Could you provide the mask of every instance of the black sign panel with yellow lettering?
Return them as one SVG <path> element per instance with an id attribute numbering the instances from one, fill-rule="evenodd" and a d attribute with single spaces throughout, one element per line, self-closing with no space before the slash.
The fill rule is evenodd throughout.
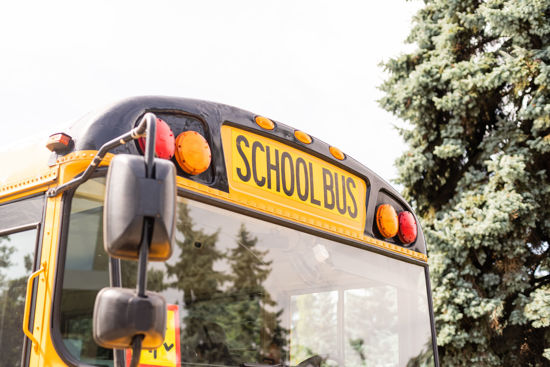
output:
<path id="1" fill-rule="evenodd" d="M 283 211 L 291 213 L 291 217 L 301 218 L 305 222 L 328 228 L 336 227 L 359 234 L 363 233 L 365 220 L 366 184 L 362 179 L 316 157 L 271 139 L 229 126 L 222 126 L 222 137 L 229 180 L 230 193 L 252 200 L 257 206 L 270 208 L 277 212 Z"/>

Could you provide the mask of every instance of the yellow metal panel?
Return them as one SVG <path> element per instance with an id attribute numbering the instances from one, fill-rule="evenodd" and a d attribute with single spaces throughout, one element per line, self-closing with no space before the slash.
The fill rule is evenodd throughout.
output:
<path id="1" fill-rule="evenodd" d="M 51 153 L 45 146 L 46 138 L 42 141 L 32 138 L 4 145 L 0 151 L 0 187 L 4 187 L 8 184 L 18 183 L 30 179 L 40 177 L 48 168 L 48 160 Z"/>
<path id="2" fill-rule="evenodd" d="M 46 271 L 43 277 L 42 274 L 38 283 L 35 312 L 35 316 L 33 333 L 39 342 L 38 348 L 31 348 L 30 365 L 39 367 L 46 366 L 64 366 L 65 364 L 57 354 L 52 342 L 49 328 L 53 295 L 57 258 L 59 234 L 61 203 L 61 197 L 57 197 L 48 199 L 45 220 L 43 224 L 44 228 L 42 241 L 41 262 L 46 264 Z"/>
<path id="3" fill-rule="evenodd" d="M 29 177 L 22 178 L 18 181 L 7 183 L 3 186 L 0 186 L 0 202 L 17 199 L 18 198 L 35 194 L 46 190 L 46 185 L 55 181 L 58 176 L 58 167 L 55 167 L 46 169 L 39 173 L 34 177 L 29 176 Z"/>
<path id="4" fill-rule="evenodd" d="M 60 165 L 59 180 L 60 185 L 69 181 L 77 175 L 83 172 L 88 166 L 91 161 L 96 155 L 97 151 L 77 151 L 60 158 L 56 163 Z M 107 166 L 114 155 L 108 153 L 103 159 L 99 166 Z"/>
<path id="5" fill-rule="evenodd" d="M 222 126 L 222 138 L 225 154 L 230 191 L 249 198 L 254 201 L 261 200 L 281 212 L 294 212 L 307 218 L 320 226 L 334 225 L 347 231 L 358 233 L 364 233 L 366 210 L 366 194 L 367 186 L 364 180 L 344 170 L 314 156 L 271 139 L 246 131 L 228 126 Z"/>

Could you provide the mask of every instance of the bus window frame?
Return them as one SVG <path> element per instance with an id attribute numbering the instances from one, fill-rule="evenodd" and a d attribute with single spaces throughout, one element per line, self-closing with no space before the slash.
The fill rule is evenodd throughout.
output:
<path id="1" fill-rule="evenodd" d="M 434 363 L 434 367 L 438 367 L 440 366 L 439 362 L 438 353 L 437 341 L 436 336 L 437 338 L 437 333 L 435 327 L 435 318 L 433 310 L 433 303 L 431 285 L 429 272 L 429 268 L 427 265 L 425 268 L 426 285 L 427 289 L 428 301 L 428 305 L 430 317 L 430 323 L 432 338 L 432 343 Z"/>
<path id="2" fill-rule="evenodd" d="M 31 195 L 24 197 L 17 198 L 17 199 L 0 203 L 0 209 L 5 209 L 10 210 L 13 212 L 18 212 L 22 210 L 29 210 L 32 208 L 24 207 L 28 200 L 34 200 L 38 199 L 42 197 L 42 210 L 40 214 L 33 217 L 29 220 L 19 220 L 18 222 L 12 221 L 10 224 L 9 221 L 6 227 L 2 227 L 3 224 L 0 221 L 0 235 L 5 235 L 17 232 L 23 230 L 28 229 L 27 227 L 40 224 L 44 221 L 45 211 L 44 209 L 46 205 L 47 201 L 45 195 L 42 193 L 39 194 Z M 11 209 L 6 207 L 11 206 Z"/>
<path id="3" fill-rule="evenodd" d="M 6 206 L 11 205 L 38 198 L 42 198 L 42 208 L 41 213 L 37 215 L 36 220 L 6 228 L 0 228 L 0 236 L 4 236 L 29 230 L 35 229 L 36 233 L 32 272 L 37 271 L 42 258 L 44 222 L 46 218 L 47 202 L 46 196 L 42 193 L 38 194 L 32 195 L 26 197 L 22 197 L 15 200 L 5 202 L 0 204 L 0 211 Z M 34 281 L 32 289 L 31 296 L 29 322 L 27 326 L 29 330 L 33 330 L 34 326 L 35 315 L 37 299 L 37 281 Z M 25 367 L 29 366 L 30 361 L 31 349 L 32 344 L 25 334 L 23 340 L 21 358 L 21 366 Z M 21 210 L 21 208 L 12 209 L 10 208 L 7 210 Z"/>
<path id="4" fill-rule="evenodd" d="M 60 329 L 61 294 L 63 289 L 63 282 L 66 258 L 68 239 L 68 233 L 72 202 L 74 195 L 80 186 L 78 185 L 62 193 L 61 214 L 58 237 L 57 259 L 53 285 L 53 294 L 50 318 L 50 333 L 53 345 L 56 352 L 63 362 L 72 367 L 92 367 L 94 366 L 83 363 L 71 354 L 64 344 Z M 96 170 L 88 180 L 100 177 L 106 177 L 107 169 L 103 167 Z"/>
<path id="5" fill-rule="evenodd" d="M 214 197 L 199 193 L 177 185 L 177 196 L 189 199 L 244 215 L 263 221 L 268 222 L 330 240 L 366 251 L 370 251 L 388 257 L 423 267 L 426 280 L 426 296 L 427 296 L 435 367 L 439 367 L 433 309 L 432 295 L 429 274 L 428 262 L 416 259 L 356 240 L 330 233 L 283 218 Z M 55 350 L 63 361 L 72 367 L 93 367 L 93 365 L 83 363 L 74 357 L 64 345 L 60 330 L 60 308 L 68 238 L 68 230 L 70 218 L 70 211 L 74 194 L 80 185 L 67 191 L 63 194 L 62 203 L 61 224 L 59 228 L 59 247 L 57 253 L 57 260 L 51 314 L 50 332 Z M 107 168 L 101 166 L 90 178 L 106 177 Z"/>

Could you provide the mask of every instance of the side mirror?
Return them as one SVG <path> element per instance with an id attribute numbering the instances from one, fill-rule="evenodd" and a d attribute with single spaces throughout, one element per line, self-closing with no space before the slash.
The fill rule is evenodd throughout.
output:
<path id="1" fill-rule="evenodd" d="M 139 248 L 141 243 L 145 217 L 154 218 L 152 241 L 149 247 L 148 260 L 155 261 L 164 261 L 170 257 L 172 250 L 171 245 L 174 236 L 175 220 L 176 193 L 175 168 L 172 162 L 161 159 L 154 159 L 154 178 L 146 178 L 146 168 L 143 157 L 121 154 L 113 158 L 107 175 L 104 214 L 103 230 L 105 251 L 113 257 L 131 260 L 137 260 L 139 256 Z"/>
<path id="2" fill-rule="evenodd" d="M 164 261 L 170 258 L 175 231 L 176 179 L 175 167 L 172 162 L 154 158 L 155 146 L 155 138 L 148 138 L 146 144 L 145 157 L 119 154 L 113 158 L 107 175 L 104 211 L 104 249 L 111 257 L 112 268 L 110 270 L 111 287 L 102 289 L 98 294 L 95 301 L 93 320 L 93 338 L 97 344 L 109 349 L 120 349 L 133 348 L 133 354 L 130 367 L 138 366 L 141 349 L 152 349 L 160 347 L 164 340 L 166 325 L 166 302 L 161 295 L 146 290 L 148 260 Z M 136 129 L 106 144 L 107 147 L 141 137 L 146 123 L 147 137 L 156 137 L 156 117 L 151 113 L 146 113 Z M 138 260 L 137 290 L 113 287 L 120 286 L 120 259 Z M 117 360 L 121 352 L 116 350 L 114 363 L 118 366 Z"/>
<path id="3" fill-rule="evenodd" d="M 143 335 L 142 348 L 147 349 L 154 349 L 160 347 L 164 341 L 166 325 L 166 303 L 163 297 L 153 292 L 146 292 L 146 298 L 138 297 L 133 289 L 117 288 L 103 288 L 97 296 L 94 308 L 94 339 L 97 344 L 107 348 L 114 348 L 123 349 L 131 346 L 135 335 Z"/>

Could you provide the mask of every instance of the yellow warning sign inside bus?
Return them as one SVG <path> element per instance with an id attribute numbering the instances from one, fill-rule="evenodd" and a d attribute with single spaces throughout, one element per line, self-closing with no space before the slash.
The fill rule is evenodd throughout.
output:
<path id="1" fill-rule="evenodd" d="M 142 367 L 181 367 L 180 338 L 179 313 L 177 305 L 167 305 L 167 326 L 164 343 L 160 348 L 153 350 L 143 350 L 141 354 L 139 366 Z M 128 366 L 130 364 L 131 356 L 131 351 L 127 350 L 126 358 Z"/>
<path id="2" fill-rule="evenodd" d="M 336 224 L 362 233 L 365 221 L 366 184 L 362 179 L 338 167 L 309 154 L 274 140 L 246 131 L 229 126 L 222 126 L 222 135 L 230 189 L 254 198 L 260 202 L 266 202 L 273 207 L 287 209 L 298 214 L 308 216 L 327 224 Z"/>

